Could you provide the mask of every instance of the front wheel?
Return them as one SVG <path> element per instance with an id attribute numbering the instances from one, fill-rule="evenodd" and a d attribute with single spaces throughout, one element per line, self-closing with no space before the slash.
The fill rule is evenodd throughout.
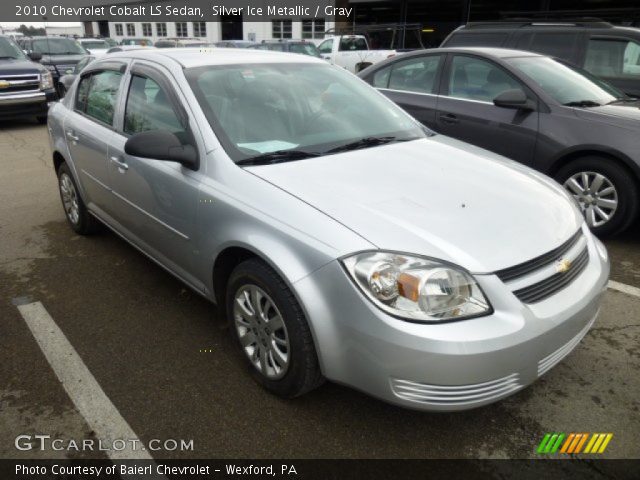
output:
<path id="1" fill-rule="evenodd" d="M 279 275 L 265 263 L 257 259 L 250 259 L 237 266 L 232 273 L 228 282 L 226 298 L 226 311 L 231 323 L 232 334 L 240 349 L 254 379 L 266 389 L 282 397 L 295 397 L 307 392 L 321 384 L 323 380 L 310 330 L 303 312 L 291 291 Z"/>
<path id="2" fill-rule="evenodd" d="M 589 227 L 597 236 L 608 236 L 622 231 L 629 227 L 636 217 L 638 210 L 639 196 L 637 184 L 628 171 L 607 157 L 590 156 L 578 159 L 561 168 L 556 176 L 556 180 L 563 185 L 579 204 Z"/>

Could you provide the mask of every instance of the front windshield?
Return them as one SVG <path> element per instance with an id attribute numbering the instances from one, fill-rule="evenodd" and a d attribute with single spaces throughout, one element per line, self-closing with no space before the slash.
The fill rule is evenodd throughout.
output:
<path id="1" fill-rule="evenodd" d="M 83 47 L 84 47 L 88 49 L 107 49 L 109 48 L 109 44 L 107 44 L 107 42 L 99 40 L 94 40 L 90 41 L 85 41 L 81 42 Z"/>
<path id="2" fill-rule="evenodd" d="M 558 102 L 565 105 L 588 103 L 603 105 L 624 98 L 624 94 L 608 84 L 595 78 L 583 71 L 560 62 L 548 57 L 520 57 L 507 59 L 508 62 L 534 81 L 548 94 Z"/>
<path id="3" fill-rule="evenodd" d="M 7 38 L 0 37 L 0 59 L 23 59 L 26 57 L 21 50 L 17 45 Z"/>
<path id="4" fill-rule="evenodd" d="M 65 38 L 46 38 L 42 39 L 37 39 L 32 42 L 33 51 L 36 52 L 48 55 L 82 55 L 87 53 L 85 49 L 77 42 L 73 40 Z"/>
<path id="5" fill-rule="evenodd" d="M 290 52 L 304 54 L 317 57 L 320 57 L 320 54 L 315 45 L 307 42 L 308 43 L 290 43 L 289 48 Z"/>
<path id="6" fill-rule="evenodd" d="M 417 122 L 392 103 L 352 74 L 326 64 L 260 63 L 190 68 L 186 73 L 190 84 L 211 125 L 227 152 L 236 162 L 269 153 L 291 150 L 323 154 L 332 149 L 342 147 L 349 143 L 381 137 L 395 141 L 401 141 L 425 137 L 425 130 Z"/>

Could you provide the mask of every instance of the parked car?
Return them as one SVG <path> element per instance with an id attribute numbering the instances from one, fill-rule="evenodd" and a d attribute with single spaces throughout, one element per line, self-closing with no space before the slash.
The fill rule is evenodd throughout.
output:
<path id="1" fill-rule="evenodd" d="M 264 41 L 261 43 L 252 45 L 249 48 L 260 50 L 264 50 L 284 52 L 303 54 L 321 58 L 318 48 L 311 42 L 303 40 L 276 40 L 274 41 Z"/>
<path id="2" fill-rule="evenodd" d="M 247 48 L 255 44 L 254 42 L 246 40 L 225 40 L 219 41 L 214 43 L 214 46 L 220 48 Z"/>
<path id="3" fill-rule="evenodd" d="M 44 65 L 52 73 L 55 88 L 58 89 L 59 85 L 59 78 L 67 72 L 75 69 L 75 65 L 88 54 L 87 50 L 75 40 L 64 37 L 28 37 L 21 40 L 21 45 L 31 59 Z"/>
<path id="4" fill-rule="evenodd" d="M 181 38 L 167 38 L 156 41 L 155 46 L 157 48 L 184 48 L 189 47 L 194 48 L 201 47 L 206 47 L 208 48 L 213 46 L 213 44 L 207 41 L 201 39 Z"/>
<path id="5" fill-rule="evenodd" d="M 639 204 L 640 154 L 638 139 L 640 132 L 639 102 L 625 96 L 622 92 L 569 63 L 531 52 L 485 48 L 449 48 L 410 53 L 375 66 L 360 74 L 363 79 L 377 88 L 423 123 L 438 132 L 492 151 L 532 167 L 553 177 L 567 188 L 579 203 L 592 230 L 599 235 L 610 235 L 626 229 L 637 217 Z"/>
<path id="6" fill-rule="evenodd" d="M 108 37 L 98 37 L 103 40 L 108 44 L 110 48 L 113 47 L 118 46 L 119 44 L 116 40 Z"/>
<path id="7" fill-rule="evenodd" d="M 89 53 L 95 57 L 101 56 L 107 53 L 107 51 L 111 48 L 109 44 L 105 40 L 101 39 L 93 38 L 81 38 L 77 40 Z"/>
<path id="8" fill-rule="evenodd" d="M 49 120 L 54 166 L 69 227 L 81 234 L 91 233 L 98 219 L 216 305 L 229 322 L 238 349 L 255 379 L 272 393 L 291 398 L 315 388 L 326 378 L 351 386 L 392 403 L 425 410 L 462 410 L 490 403 L 524 388 L 555 365 L 577 345 L 595 321 L 610 269 L 605 247 L 590 231 L 571 197 L 551 179 L 522 165 L 448 137 L 434 134 L 354 75 L 309 56 L 224 49 L 207 56 L 193 49 L 113 53 L 88 65 L 65 99 L 52 107 Z"/>
<path id="9" fill-rule="evenodd" d="M 75 65 L 73 69 L 70 69 L 64 72 L 60 72 L 64 74 L 59 78 L 58 93 L 61 97 L 65 97 L 66 93 L 70 88 L 75 80 L 77 76 L 82 70 L 86 66 L 98 57 L 91 55 L 87 55 Z"/>
<path id="10" fill-rule="evenodd" d="M 327 60 L 332 64 L 340 66 L 353 73 L 357 73 L 374 64 L 398 54 L 396 50 L 370 50 L 365 35 L 336 35 L 321 42 L 318 47 L 321 57 Z"/>
<path id="11" fill-rule="evenodd" d="M 143 50 L 154 49 L 157 47 L 152 46 L 130 45 L 123 45 L 119 46 L 112 47 L 106 52 L 109 53 L 113 53 L 134 50 Z"/>
<path id="12" fill-rule="evenodd" d="M 452 32 L 442 43 L 441 47 L 498 47 L 532 51 L 563 59 L 583 68 L 631 96 L 640 97 L 640 28 L 615 26 L 602 21 L 564 22 L 555 23 L 532 21 L 509 22 L 471 23 Z"/>
<path id="13" fill-rule="evenodd" d="M 125 38 L 120 41 L 120 45 L 125 45 L 130 46 L 128 45 L 147 46 L 153 46 L 153 41 L 147 38 Z"/>
<path id="14" fill-rule="evenodd" d="M 46 123 L 47 119 L 48 103 L 58 99 L 54 88 L 52 75 L 45 67 L 37 63 L 32 62 L 12 39 L 6 36 L 0 35 L 0 119 L 14 119 L 20 117 L 35 117 L 39 123 Z"/>

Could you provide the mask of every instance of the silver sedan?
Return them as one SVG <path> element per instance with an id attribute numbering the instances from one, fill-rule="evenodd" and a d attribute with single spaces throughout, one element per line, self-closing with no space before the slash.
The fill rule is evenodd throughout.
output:
<path id="1" fill-rule="evenodd" d="M 391 403 L 426 410 L 460 410 L 491 403 L 531 384 L 573 350 L 595 321 L 610 269 L 605 247 L 591 234 L 573 200 L 559 185 L 537 172 L 499 156 L 430 131 L 360 79 L 319 59 L 243 49 L 227 50 L 169 49 L 114 53 L 90 63 L 77 78 L 65 99 L 50 110 L 49 119 L 53 161 L 68 222 L 78 234 L 89 234 L 102 223 L 217 306 L 217 312 L 230 323 L 233 337 L 255 380 L 279 396 L 294 397 L 317 387 L 325 379 L 352 386 Z"/>

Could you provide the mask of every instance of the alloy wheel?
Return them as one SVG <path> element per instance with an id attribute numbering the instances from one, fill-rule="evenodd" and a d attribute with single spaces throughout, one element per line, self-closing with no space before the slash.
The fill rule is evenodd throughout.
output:
<path id="1" fill-rule="evenodd" d="M 235 293 L 233 311 L 235 325 L 242 348 L 252 364 L 258 371 L 270 380 L 276 380 L 283 377 L 287 372 L 290 362 L 290 345 L 288 333 L 282 315 L 269 295 L 263 290 L 255 285 L 244 285 Z"/>
<path id="2" fill-rule="evenodd" d="M 59 187 L 65 212 L 70 221 L 75 225 L 79 222 L 79 211 L 78 198 L 76 190 L 72 180 L 67 173 L 61 173 L 59 181 Z"/>
<path id="3" fill-rule="evenodd" d="M 603 225 L 609 221 L 615 213 L 618 207 L 618 193 L 613 183 L 607 177 L 600 173 L 591 171 L 576 172 L 564 182 L 564 187 L 569 191 L 579 204 L 587 222 L 590 227 L 598 227 Z"/>

